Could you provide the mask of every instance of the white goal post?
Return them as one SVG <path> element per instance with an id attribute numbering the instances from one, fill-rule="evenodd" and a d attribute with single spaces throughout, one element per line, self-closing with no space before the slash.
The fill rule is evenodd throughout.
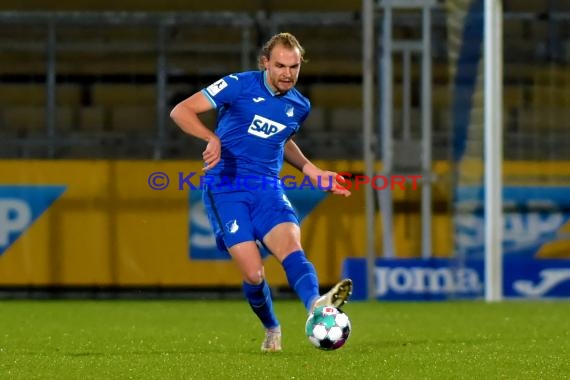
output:
<path id="1" fill-rule="evenodd" d="M 484 245 L 485 257 L 485 300 L 489 302 L 500 301 L 503 297 L 503 251 L 502 247 L 503 213 L 502 191 L 503 187 L 502 173 L 503 153 L 503 98 L 502 93 L 503 82 L 502 21 L 503 13 L 502 0 L 484 0 L 484 50 L 483 54 L 484 64 L 484 189 L 485 241 Z M 374 119 L 373 86 L 375 76 L 374 57 L 375 46 L 374 35 L 375 26 L 374 21 L 378 0 L 362 0 L 362 17 L 363 39 L 362 43 L 363 99 L 363 151 L 366 174 L 370 176 L 375 171 L 374 148 Z M 366 244 L 368 299 L 375 299 L 374 290 L 374 268 L 377 255 L 374 248 L 376 211 L 372 189 L 366 186 L 366 220 L 367 224 L 365 240 Z M 418 0 L 410 0 L 410 3 L 418 3 Z"/>
<path id="2" fill-rule="evenodd" d="M 502 236 L 503 226 L 503 210 L 502 195 L 503 185 L 502 174 L 503 152 L 503 114 L 503 98 L 502 94 L 503 80 L 502 25 L 502 0 L 485 0 L 484 9 L 484 147 L 484 177 L 485 199 L 484 203 L 485 225 L 485 299 L 489 302 L 502 300 L 503 264 Z"/>

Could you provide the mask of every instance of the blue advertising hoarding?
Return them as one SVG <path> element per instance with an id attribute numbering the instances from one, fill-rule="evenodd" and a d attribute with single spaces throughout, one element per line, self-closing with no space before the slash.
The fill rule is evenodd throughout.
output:
<path id="1" fill-rule="evenodd" d="M 430 301 L 453 299 L 474 299 L 484 297 L 484 259 L 468 259 L 461 263 L 454 259 L 437 258 L 431 259 L 384 259 L 378 258 L 374 269 L 375 279 L 374 298 L 381 300 Z M 530 259 L 504 258 L 503 290 L 504 296 L 508 298 L 570 298 L 570 260 L 562 259 Z M 353 300 L 366 300 L 368 295 L 366 258 L 347 258 L 343 266 L 343 277 L 351 277 L 354 282 Z"/>
<path id="2" fill-rule="evenodd" d="M 35 185 L 2 185 L 0 188 L 0 256 L 60 197 L 66 191 L 66 186 L 46 185 L 37 186 Z"/>
<path id="3" fill-rule="evenodd" d="M 525 186 L 521 187 L 505 187 L 503 192 L 504 214 L 503 247 L 503 295 L 508 298 L 570 298 L 570 187 Z M 374 271 L 375 275 L 374 298 L 388 300 L 440 300 L 454 298 L 481 298 L 484 294 L 484 235 L 483 188 L 460 188 L 458 195 L 458 209 L 455 234 L 456 255 L 451 258 L 415 259 L 377 259 Z M 355 283 L 353 299 L 367 299 L 366 262 L 365 258 L 349 258 L 344 261 L 343 276 L 351 277 Z"/>

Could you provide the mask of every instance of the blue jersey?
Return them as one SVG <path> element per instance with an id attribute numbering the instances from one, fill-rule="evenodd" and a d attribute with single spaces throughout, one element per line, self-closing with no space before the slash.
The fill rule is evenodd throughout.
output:
<path id="1" fill-rule="evenodd" d="M 215 176 L 215 183 L 224 182 L 227 186 L 211 186 L 211 191 L 222 191 L 235 190 L 239 185 L 232 186 L 227 184 L 247 177 L 250 185 L 257 180 L 268 178 L 274 181 L 278 180 L 283 161 L 284 145 L 298 130 L 310 111 L 310 101 L 294 88 L 282 95 L 276 95 L 268 85 L 265 71 L 251 71 L 226 76 L 201 91 L 218 111 L 217 126 L 215 132 L 221 142 L 221 160 L 215 167 L 208 171 L 208 176 Z"/>

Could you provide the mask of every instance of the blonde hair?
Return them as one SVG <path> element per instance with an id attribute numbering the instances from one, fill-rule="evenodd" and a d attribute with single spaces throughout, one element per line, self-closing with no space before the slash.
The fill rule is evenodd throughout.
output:
<path id="1" fill-rule="evenodd" d="M 287 48 L 292 49 L 296 48 L 300 51 L 301 62 L 305 62 L 304 57 L 305 51 L 295 36 L 287 32 L 282 32 L 284 33 L 279 33 L 270 38 L 263 46 L 260 53 L 258 63 L 259 68 L 262 70 L 264 69 L 263 58 L 270 59 L 270 55 L 274 47 L 278 45 L 281 45 Z"/>

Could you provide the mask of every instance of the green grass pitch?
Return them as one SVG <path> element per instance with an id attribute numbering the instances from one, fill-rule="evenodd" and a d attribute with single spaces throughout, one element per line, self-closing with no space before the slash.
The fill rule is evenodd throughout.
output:
<path id="1" fill-rule="evenodd" d="M 326 379 L 570 379 L 570 302 L 508 302 L 488 304 L 480 302 L 399 303 L 375 302 L 356 302 L 347 304 L 343 309 L 351 318 L 353 330 L 347 344 L 339 350 L 331 352 L 320 351 L 312 346 L 304 336 L 305 313 L 300 302 L 289 300 L 276 300 L 275 305 L 283 327 L 284 352 L 265 355 L 259 351 L 263 331 L 245 301 L 0 301 L 0 379 Z"/>

